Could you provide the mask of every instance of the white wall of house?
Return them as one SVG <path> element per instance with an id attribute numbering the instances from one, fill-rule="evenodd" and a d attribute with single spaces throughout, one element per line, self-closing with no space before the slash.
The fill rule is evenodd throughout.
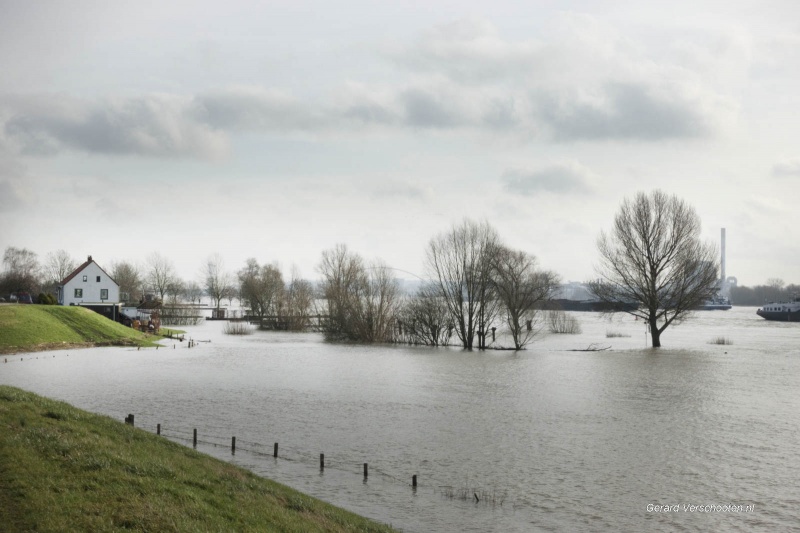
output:
<path id="1" fill-rule="evenodd" d="M 62 287 L 59 296 L 59 304 L 64 305 L 96 304 L 105 303 L 119 303 L 120 292 L 118 284 L 95 263 L 91 262 Z"/>

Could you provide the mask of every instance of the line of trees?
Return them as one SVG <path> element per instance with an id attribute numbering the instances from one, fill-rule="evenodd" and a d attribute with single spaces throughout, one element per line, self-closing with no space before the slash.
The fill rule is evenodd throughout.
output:
<path id="1" fill-rule="evenodd" d="M 369 263 L 342 243 L 324 251 L 317 269 L 322 278 L 318 287 L 299 277 L 294 269 L 288 283 L 277 264 L 262 264 L 252 258 L 235 274 L 226 269 L 221 255 L 211 254 L 199 270 L 198 281 L 181 281 L 171 261 L 157 252 L 148 256 L 143 266 L 125 261 L 111 263 L 110 272 L 123 293 L 140 300 L 151 292 L 164 302 L 199 301 L 204 293 L 218 310 L 223 300 L 239 298 L 263 326 L 297 331 L 308 327 L 311 315 L 325 315 L 323 330 L 327 339 L 361 342 L 404 342 L 437 346 L 456 342 L 466 349 L 486 349 L 498 330 L 510 339 L 514 349 L 523 349 L 542 329 L 542 310 L 559 282 L 557 274 L 540 268 L 534 255 L 507 247 L 491 224 L 466 219 L 430 239 L 425 251 L 425 272 L 428 279 L 414 295 L 402 295 L 391 268 L 380 260 Z M 657 191 L 640 193 L 622 203 L 610 232 L 601 232 L 597 245 L 600 258 L 596 280 L 589 285 L 595 297 L 610 304 L 636 302 L 637 306 L 626 311 L 648 322 L 653 346 L 660 347 L 660 337 L 666 328 L 683 320 L 716 290 L 718 267 L 715 246 L 700 241 L 700 218 L 692 207 L 679 198 Z M 31 250 L 8 247 L 3 256 L 4 270 L 0 276 L 0 292 L 54 292 L 57 284 L 79 264 L 63 250 L 48 254 L 43 264 Z M 787 299 L 800 293 L 800 287 L 773 278 L 765 286 L 732 288 L 732 299 L 739 305 L 758 305 L 765 301 Z"/>
<path id="2" fill-rule="evenodd" d="M 750 306 L 758 306 L 772 302 L 789 301 L 800 296 L 800 285 L 794 284 L 786 284 L 782 279 L 776 278 L 771 278 L 767 280 L 766 284 L 758 285 L 752 287 L 740 286 L 731 287 L 730 292 L 730 299 L 735 305 Z"/>
<path id="3" fill-rule="evenodd" d="M 426 271 L 430 281 L 424 283 L 414 295 L 401 297 L 390 267 L 381 262 L 366 264 L 360 256 L 341 245 L 323 252 L 319 270 L 322 276 L 321 295 L 327 305 L 324 331 L 327 338 L 360 342 L 405 342 L 435 346 L 446 345 L 455 337 L 464 349 L 487 348 L 490 331 L 503 330 L 510 335 L 515 349 L 523 349 L 542 328 L 536 327 L 543 304 L 550 297 L 558 282 L 556 274 L 538 269 L 535 258 L 523 252 L 511 250 L 502 243 L 495 229 L 487 223 L 465 220 L 431 239 L 426 250 Z"/>

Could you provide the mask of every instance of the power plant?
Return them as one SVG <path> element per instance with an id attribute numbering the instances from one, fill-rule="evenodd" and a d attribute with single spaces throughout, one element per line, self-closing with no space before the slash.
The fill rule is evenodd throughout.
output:
<path id="1" fill-rule="evenodd" d="M 724 297 L 730 299 L 730 291 L 732 287 L 736 287 L 738 282 L 737 278 L 733 276 L 729 277 L 726 276 L 726 229 L 721 227 L 720 266 L 719 294 Z"/>

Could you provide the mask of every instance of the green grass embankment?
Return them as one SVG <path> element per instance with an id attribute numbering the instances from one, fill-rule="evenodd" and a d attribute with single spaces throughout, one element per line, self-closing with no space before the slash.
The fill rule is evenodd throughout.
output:
<path id="1" fill-rule="evenodd" d="M 124 345 L 153 346 L 155 338 L 112 321 L 86 308 L 75 306 L 15 305 L 0 305 L 0 353 L 11 353 L 21 351 L 35 351 L 82 346 Z"/>
<path id="2" fill-rule="evenodd" d="M 0 532 L 36 531 L 40 532 L 127 531 L 170 532 L 361 532 L 389 533 L 395 530 L 305 495 L 240 468 L 104 416 L 97 415 L 10 386 L 0 386 Z"/>

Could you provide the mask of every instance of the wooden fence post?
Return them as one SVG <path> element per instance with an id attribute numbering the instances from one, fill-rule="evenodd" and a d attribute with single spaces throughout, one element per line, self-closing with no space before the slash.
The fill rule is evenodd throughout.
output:
<path id="1" fill-rule="evenodd" d="M 320 454 L 320 469 L 321 471 L 324 470 L 324 454 Z"/>
<path id="2" fill-rule="evenodd" d="M 368 476 L 368 463 L 364 463 L 363 466 L 364 478 L 366 479 Z"/>
<path id="3" fill-rule="evenodd" d="M 193 447 L 196 448 L 197 446 L 197 428 L 193 429 Z"/>
<path id="4" fill-rule="evenodd" d="M 236 444 L 236 438 L 234 435 L 232 438 L 231 447 L 231 451 L 232 455 L 235 454 Z"/>
<path id="5" fill-rule="evenodd" d="M 159 424 L 161 423 L 157 424 L 157 435 L 161 436 L 161 424 Z"/>
<path id="6" fill-rule="evenodd" d="M 278 456 L 278 442 L 274 443 L 274 450 L 273 457 L 277 458 Z"/>
<path id="7" fill-rule="evenodd" d="M 417 475 L 415 474 L 416 475 L 412 475 L 412 487 L 416 489 L 417 487 Z"/>

